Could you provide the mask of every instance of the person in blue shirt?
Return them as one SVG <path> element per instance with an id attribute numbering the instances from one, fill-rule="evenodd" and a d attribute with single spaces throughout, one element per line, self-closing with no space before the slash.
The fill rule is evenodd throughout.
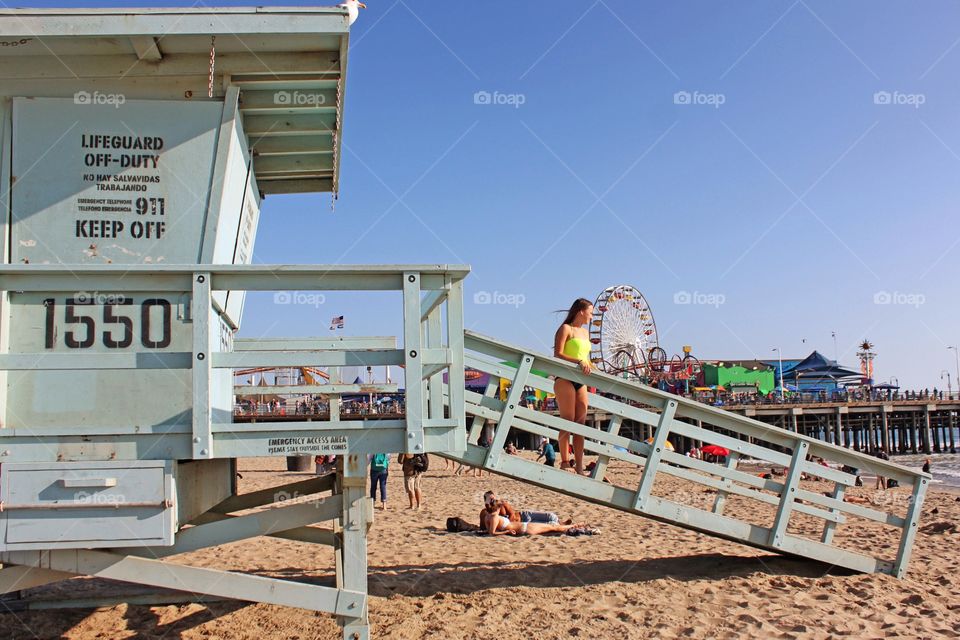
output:
<path id="1" fill-rule="evenodd" d="M 544 457 L 544 464 L 551 467 L 555 466 L 556 458 L 556 452 L 552 444 L 549 440 L 545 440 L 540 449 L 539 456 L 537 457 L 537 461 Z"/>
<path id="2" fill-rule="evenodd" d="M 376 504 L 377 490 L 379 488 L 381 504 L 381 509 L 386 511 L 387 505 L 387 486 L 389 459 L 387 453 L 377 453 L 370 456 L 370 496 Z"/>

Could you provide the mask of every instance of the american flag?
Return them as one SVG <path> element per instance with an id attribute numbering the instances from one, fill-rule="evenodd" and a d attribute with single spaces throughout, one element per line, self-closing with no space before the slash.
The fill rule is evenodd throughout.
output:
<path id="1" fill-rule="evenodd" d="M 344 329 L 344 316 L 340 315 L 332 318 L 330 325 L 330 330 L 339 329 Z"/>

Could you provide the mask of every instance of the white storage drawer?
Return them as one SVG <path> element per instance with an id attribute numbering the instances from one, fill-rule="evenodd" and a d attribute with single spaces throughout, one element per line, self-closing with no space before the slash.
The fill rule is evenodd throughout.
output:
<path id="1" fill-rule="evenodd" d="M 175 493 L 171 461 L 109 462 L 18 463 L 0 465 L 0 551 L 119 547 L 168 546 L 173 544 L 175 525 Z"/>

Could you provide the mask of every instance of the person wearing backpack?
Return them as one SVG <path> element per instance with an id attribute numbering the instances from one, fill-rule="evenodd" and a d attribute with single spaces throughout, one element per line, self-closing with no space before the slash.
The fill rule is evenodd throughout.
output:
<path id="1" fill-rule="evenodd" d="M 429 469 L 429 457 L 425 454 L 407 454 L 401 453 L 398 458 L 398 462 L 401 464 L 404 476 L 404 487 L 409 500 L 409 509 L 415 509 L 420 510 L 422 505 L 422 475 Z"/>
<path id="2" fill-rule="evenodd" d="M 381 510 L 386 510 L 387 494 L 387 485 L 389 458 L 387 454 L 383 453 L 376 453 L 371 456 L 370 467 L 370 478 L 371 482 L 370 495 L 375 504 L 377 500 L 377 489 L 379 485 L 381 505 Z"/>

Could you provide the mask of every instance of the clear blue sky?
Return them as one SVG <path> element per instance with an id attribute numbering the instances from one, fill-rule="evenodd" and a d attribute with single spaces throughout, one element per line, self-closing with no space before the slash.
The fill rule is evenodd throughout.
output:
<path id="1" fill-rule="evenodd" d="M 768 358 L 776 345 L 787 355 L 803 356 L 815 347 L 833 358 L 831 331 L 837 331 L 840 361 L 855 366 L 856 344 L 865 337 L 876 343 L 878 379 L 897 376 L 902 386 L 946 388 L 939 372 L 955 367 L 948 345 L 960 343 L 957 294 L 960 265 L 960 3 L 941 0 L 919 2 L 746 0 L 654 3 L 631 0 L 559 0 L 515 3 L 371 0 L 353 29 L 347 94 L 341 198 L 332 215 L 328 196 L 272 196 L 266 200 L 254 259 L 263 263 L 469 263 L 467 325 L 476 330 L 545 351 L 560 318 L 553 311 L 614 284 L 633 284 L 648 297 L 668 353 L 690 344 L 701 358 Z M 382 314 L 383 297 L 330 295 L 321 307 L 278 308 L 262 295 L 248 304 L 244 334 L 322 334 L 331 315 L 347 314 L 347 334 L 364 335 L 398 331 Z M 518 306 L 474 304 L 479 292 L 520 295 Z M 521 106 L 474 103 L 479 91 L 520 96 Z M 713 295 L 720 305 L 674 303 L 679 292 Z M 692 101 L 723 104 L 675 104 L 676 92 L 689 92 Z"/>

